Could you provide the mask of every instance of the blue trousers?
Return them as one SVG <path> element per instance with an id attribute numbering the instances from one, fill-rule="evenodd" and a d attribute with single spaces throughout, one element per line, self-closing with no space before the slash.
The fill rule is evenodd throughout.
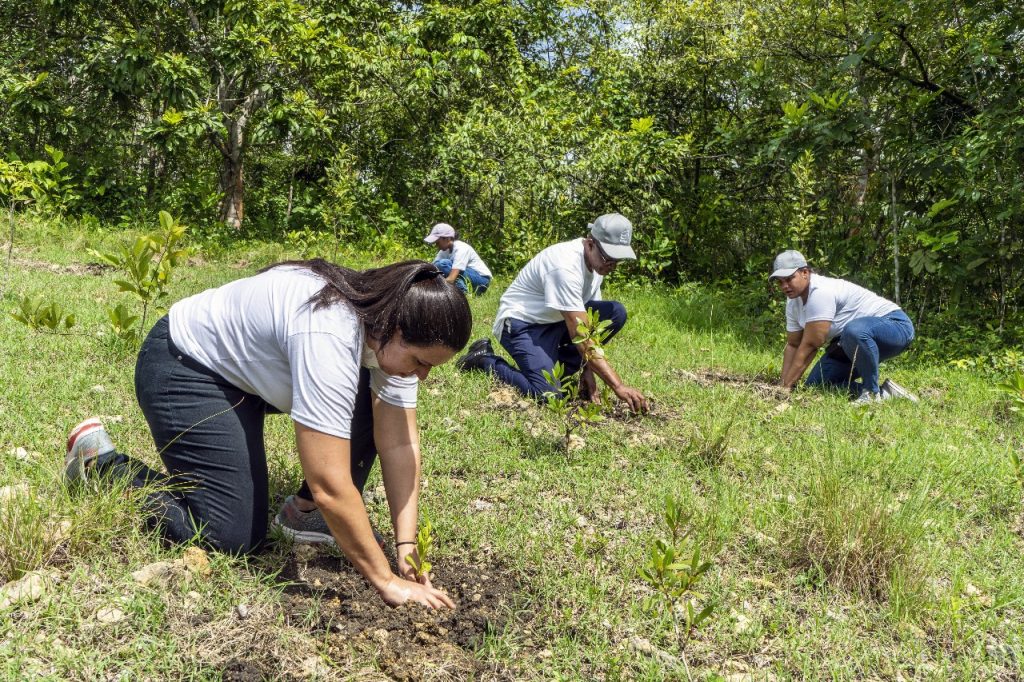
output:
<path id="1" fill-rule="evenodd" d="M 512 357 L 518 368 L 512 366 L 502 358 L 493 358 L 489 371 L 501 381 L 511 385 L 525 395 L 539 400 L 544 393 L 559 388 L 551 386 L 543 376 L 543 371 L 551 372 L 556 362 L 561 362 L 565 368 L 565 377 L 579 372 L 582 364 L 582 357 L 574 344 L 564 321 L 547 324 L 533 324 L 514 319 L 506 319 L 500 339 L 501 345 Z M 591 301 L 586 303 L 586 308 L 597 310 L 601 320 L 611 320 L 607 341 L 614 337 L 625 325 L 627 318 L 626 308 L 617 301 Z"/>
<path id="2" fill-rule="evenodd" d="M 467 267 L 459 276 L 455 282 L 456 286 L 465 294 L 467 291 L 466 279 L 472 284 L 474 294 L 481 294 L 485 292 L 489 286 L 492 278 L 481 274 L 473 268 Z M 441 258 L 434 261 L 434 265 L 447 277 L 450 273 L 452 268 L 452 263 L 451 259 L 445 259 Z"/>
<path id="3" fill-rule="evenodd" d="M 198 537 L 204 544 L 218 550 L 235 553 L 248 553 L 259 547 L 268 534 L 269 482 L 264 436 L 264 417 L 279 412 L 256 395 L 245 393 L 177 348 L 170 337 L 167 316 L 155 324 L 139 352 L 135 375 L 136 394 L 167 472 L 158 471 L 117 451 L 101 455 L 95 464 L 98 474 L 128 480 L 133 487 L 154 486 L 146 499 L 147 525 L 158 528 L 167 540 L 184 544 Z M 362 368 L 351 430 L 351 477 L 361 492 L 376 457 L 369 372 Z M 306 482 L 298 494 L 311 500 Z"/>
<path id="4" fill-rule="evenodd" d="M 853 320 L 844 329 L 840 337 L 840 344 L 849 360 L 844 360 L 823 356 L 812 369 L 805 382 L 809 386 L 823 385 L 847 388 L 855 395 L 864 390 L 878 393 L 879 365 L 881 361 L 897 356 L 909 346 L 915 335 L 913 323 L 903 311 L 895 311 L 883 317 L 866 317 Z"/>

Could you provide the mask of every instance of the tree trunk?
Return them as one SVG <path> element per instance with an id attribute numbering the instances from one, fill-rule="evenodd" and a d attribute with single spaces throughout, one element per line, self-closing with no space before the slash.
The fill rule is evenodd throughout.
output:
<path id="1" fill-rule="evenodd" d="M 224 223 L 237 230 L 241 228 L 244 212 L 244 197 L 243 162 L 241 153 L 224 157 L 220 173 L 220 189 L 223 194 L 221 202 L 219 218 Z"/>

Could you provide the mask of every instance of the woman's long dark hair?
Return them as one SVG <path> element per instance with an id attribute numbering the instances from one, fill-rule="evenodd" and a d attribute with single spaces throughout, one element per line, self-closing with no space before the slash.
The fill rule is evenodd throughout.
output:
<path id="1" fill-rule="evenodd" d="M 318 258 L 304 261 L 287 261 L 267 267 L 263 271 L 282 266 L 294 266 L 308 269 L 323 278 L 328 283 L 309 299 L 308 304 L 319 310 L 342 301 L 349 303 L 370 334 L 384 347 L 394 336 L 399 329 L 405 342 L 415 346 L 442 345 L 456 351 L 464 347 L 471 336 L 472 316 L 467 299 L 433 264 L 418 260 L 411 260 L 362 271 L 352 270 Z"/>

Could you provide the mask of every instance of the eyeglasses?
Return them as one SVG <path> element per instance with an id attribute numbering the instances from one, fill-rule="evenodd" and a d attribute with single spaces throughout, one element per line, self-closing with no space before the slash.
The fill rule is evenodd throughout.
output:
<path id="1" fill-rule="evenodd" d="M 603 265 L 607 266 L 611 266 L 619 264 L 619 260 L 609 257 L 604 251 L 597 239 L 592 239 L 593 242 L 602 261 Z"/>

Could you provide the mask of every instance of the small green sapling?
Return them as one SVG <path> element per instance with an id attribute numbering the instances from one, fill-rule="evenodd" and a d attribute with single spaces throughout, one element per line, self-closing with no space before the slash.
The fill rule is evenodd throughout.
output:
<path id="1" fill-rule="evenodd" d="M 610 333 L 611 320 L 601 320 L 598 311 L 588 308 L 586 320 L 577 325 L 577 336 L 573 338 L 573 344 L 584 344 L 583 360 L 580 370 L 572 376 L 566 376 L 564 364 L 557 361 L 551 371 L 543 370 L 543 376 L 555 390 L 544 392 L 548 408 L 561 420 L 563 431 L 562 445 L 568 452 L 576 431 L 584 426 L 596 423 L 604 419 L 601 405 L 592 402 L 589 396 L 581 396 L 580 379 L 588 364 L 594 359 L 605 357 L 603 344 Z M 609 399 L 606 391 L 603 395 L 605 405 Z"/>
<path id="2" fill-rule="evenodd" d="M 422 523 L 418 531 L 416 539 L 416 549 L 415 553 L 405 556 L 405 561 L 415 570 L 417 579 L 429 574 L 432 564 L 427 560 L 433 543 L 432 524 L 425 514 Z"/>
<path id="3" fill-rule="evenodd" d="M 670 615 L 677 637 L 682 636 L 684 642 L 689 639 L 693 631 L 711 616 L 715 605 L 708 603 L 698 612 L 694 607 L 694 600 L 704 599 L 704 595 L 694 589 L 713 564 L 701 560 L 700 548 L 695 546 L 692 551 L 684 550 L 683 545 L 692 532 L 690 525 L 692 516 L 674 499 L 667 495 L 664 505 L 663 518 L 672 536 L 671 542 L 661 538 L 654 540 L 649 549 L 649 559 L 640 572 L 640 577 L 655 590 L 655 595 L 648 605 Z M 679 606 L 683 606 L 682 633 L 680 633 L 680 621 L 677 612 Z"/>

